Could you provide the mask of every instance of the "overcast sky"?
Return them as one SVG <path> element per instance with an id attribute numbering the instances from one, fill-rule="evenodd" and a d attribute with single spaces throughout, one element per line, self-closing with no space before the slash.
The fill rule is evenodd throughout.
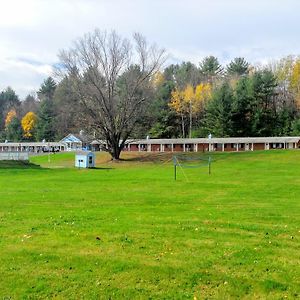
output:
<path id="1" fill-rule="evenodd" d="M 72 41 L 86 33 L 95 29 L 108 30 L 114 29 L 123 36 L 130 37 L 133 32 L 137 31 L 143 34 L 150 42 L 155 42 L 160 46 L 166 48 L 170 56 L 169 63 L 180 62 L 184 60 L 189 60 L 197 64 L 204 57 L 208 55 L 216 55 L 222 64 L 226 64 L 234 57 L 242 56 L 252 63 L 262 63 L 291 54 L 296 55 L 300 54 L 300 0 L 294 0 L 113 0 L 0 0 L 0 91 L 9 85 L 23 98 L 26 94 L 36 91 L 47 76 L 51 75 L 52 67 L 58 61 L 57 54 L 59 50 L 71 46 Z"/>

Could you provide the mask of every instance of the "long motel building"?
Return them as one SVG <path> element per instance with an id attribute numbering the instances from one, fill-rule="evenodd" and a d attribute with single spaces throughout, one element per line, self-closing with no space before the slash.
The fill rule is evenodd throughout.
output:
<path id="1" fill-rule="evenodd" d="M 66 144 L 59 142 L 6 142 L 4 143 L 0 143 L 0 152 L 29 152 L 33 153 L 48 152 L 56 152 L 65 151 L 66 149 Z"/>
<path id="2" fill-rule="evenodd" d="M 248 137 L 246 138 L 197 138 L 175 139 L 153 139 L 129 140 L 123 151 L 142 152 L 202 152 L 219 151 L 223 152 L 228 151 L 250 151 L 259 150 L 282 149 L 295 149 L 300 148 L 300 137 Z M 93 151 L 101 151 L 101 149 L 105 148 L 105 143 L 100 141 L 93 141 L 91 144 Z"/>
<path id="3" fill-rule="evenodd" d="M 142 139 L 128 140 L 123 151 L 142 152 L 186 152 L 235 151 L 251 151 L 260 150 L 283 149 L 296 149 L 300 148 L 300 137 L 255 137 L 229 138 L 201 138 L 157 139 Z M 27 152 L 32 153 L 49 152 L 72 151 L 86 150 L 99 151 L 105 150 L 106 142 L 101 140 L 93 140 L 89 143 L 85 142 L 81 142 L 79 138 L 74 139 L 73 135 L 69 135 L 59 142 L 12 142 L 0 143 L 0 152 Z"/>

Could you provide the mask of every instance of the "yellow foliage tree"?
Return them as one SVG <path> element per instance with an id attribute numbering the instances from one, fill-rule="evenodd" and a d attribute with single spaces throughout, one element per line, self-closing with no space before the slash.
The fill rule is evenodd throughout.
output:
<path id="1" fill-rule="evenodd" d="M 13 108 L 12 110 L 10 110 L 7 114 L 5 121 L 5 127 L 6 127 L 10 124 L 14 117 L 15 118 L 17 116 L 16 112 Z"/>
<path id="2" fill-rule="evenodd" d="M 37 121 L 37 117 L 35 113 L 33 112 L 29 112 L 22 118 L 21 123 L 24 133 L 24 137 L 28 137 L 26 138 L 32 137 L 32 132 L 34 129 L 36 125 Z"/>
<path id="3" fill-rule="evenodd" d="M 189 84 L 190 85 L 187 85 L 183 92 L 184 98 L 185 103 L 186 101 L 187 112 L 189 116 L 189 136 L 191 139 L 192 129 L 192 121 L 194 113 L 196 113 L 195 109 L 196 107 L 196 97 L 194 88 Z"/>
<path id="4" fill-rule="evenodd" d="M 165 79 L 163 74 L 159 71 L 153 75 L 152 80 L 152 84 L 154 88 L 159 88 L 157 87 L 161 86 Z"/>
<path id="5" fill-rule="evenodd" d="M 171 94 L 171 100 L 169 104 L 169 106 L 175 110 L 178 114 L 184 113 L 185 112 L 184 97 L 183 92 L 177 89 L 175 89 Z"/>
<path id="6" fill-rule="evenodd" d="M 187 110 L 187 104 L 184 97 L 184 92 L 177 89 L 175 89 L 171 94 L 171 100 L 169 104 L 170 107 L 179 115 L 180 115 L 181 119 L 182 132 L 183 138 L 185 135 L 185 117 Z"/>
<path id="7" fill-rule="evenodd" d="M 194 104 L 196 99 L 195 98 L 195 92 L 193 87 L 190 84 L 186 86 L 186 87 L 183 91 L 183 98 L 184 100 L 188 105 L 187 104 L 188 112 L 192 111 L 193 104 Z"/>
<path id="8" fill-rule="evenodd" d="M 181 91 L 177 90 L 173 91 L 171 95 L 171 101 L 168 105 L 172 108 L 181 116 L 182 126 L 182 131 L 184 137 L 185 135 L 185 131 L 184 118 L 187 114 L 189 118 L 189 137 L 191 137 L 192 131 L 192 123 L 193 119 L 203 108 L 205 101 L 210 100 L 212 92 L 210 83 L 201 83 L 196 86 L 196 88 L 189 84 L 185 88 L 185 89 Z"/>
<path id="9" fill-rule="evenodd" d="M 207 83 L 202 83 L 198 85 L 197 84 L 196 91 L 196 97 L 202 101 L 205 101 L 210 99 L 212 95 L 212 88 L 211 84 Z"/>
<path id="10" fill-rule="evenodd" d="M 296 105 L 299 107 L 300 107 L 300 59 L 297 59 L 293 67 L 290 79 L 290 87 L 295 96 Z"/>
<path id="11" fill-rule="evenodd" d="M 292 56 L 288 56 L 283 58 L 278 62 L 275 62 L 273 68 L 271 68 L 271 69 L 276 76 L 279 81 L 280 82 L 284 82 L 290 79 L 293 69 L 295 62 L 295 58 Z"/>

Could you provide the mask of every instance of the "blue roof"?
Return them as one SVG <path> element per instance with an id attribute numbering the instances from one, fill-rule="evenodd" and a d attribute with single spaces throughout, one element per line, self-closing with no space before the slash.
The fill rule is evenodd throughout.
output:
<path id="1" fill-rule="evenodd" d="M 69 134 L 69 135 L 62 139 L 61 142 L 72 142 L 81 143 L 82 141 L 72 134 Z"/>

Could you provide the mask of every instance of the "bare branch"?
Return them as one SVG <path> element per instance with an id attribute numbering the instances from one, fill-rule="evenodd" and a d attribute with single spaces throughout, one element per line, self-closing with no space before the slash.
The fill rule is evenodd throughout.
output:
<path id="1" fill-rule="evenodd" d="M 114 158 L 118 159 L 120 154 L 136 123 L 145 109 L 145 104 L 149 99 L 150 81 L 153 75 L 159 70 L 166 59 L 165 50 L 159 48 L 155 45 L 149 45 L 144 37 L 136 32 L 133 36 L 134 45 L 128 40 L 120 36 L 114 31 L 109 33 L 96 30 L 93 32 L 85 35 L 74 43 L 71 49 L 60 52 L 59 56 L 61 63 L 61 72 L 72 79 L 72 85 L 74 92 L 80 100 L 84 111 L 92 120 L 92 127 L 100 133 L 100 138 L 106 139 L 107 145 L 107 149 Z"/>

